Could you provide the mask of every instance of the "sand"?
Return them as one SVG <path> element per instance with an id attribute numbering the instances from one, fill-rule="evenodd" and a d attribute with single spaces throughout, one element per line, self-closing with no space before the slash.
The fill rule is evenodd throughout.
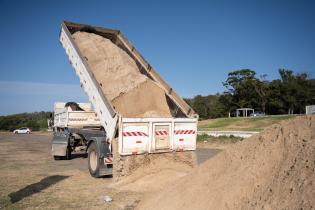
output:
<path id="1" fill-rule="evenodd" d="M 122 112 L 124 117 L 170 117 L 170 110 L 167 104 L 165 93 L 155 84 L 152 81 L 148 80 L 138 85 L 139 86 L 124 94 L 119 97 L 116 97 L 112 102 L 113 105 L 121 114 Z"/>
<path id="2" fill-rule="evenodd" d="M 149 188 L 152 190 L 157 189 L 161 186 L 170 182 L 176 177 L 185 175 L 197 166 L 197 159 L 195 151 L 176 152 L 168 153 L 148 154 L 136 155 L 124 156 L 120 156 L 118 152 L 118 140 L 117 138 L 113 140 L 112 148 L 114 160 L 113 165 L 113 176 L 115 183 L 113 186 L 114 187 L 127 190 L 127 188 L 133 191 L 136 189 L 140 189 L 141 192 L 144 188 Z M 158 176 L 164 178 L 158 178 L 159 182 L 156 181 Z M 129 186 L 133 186 L 130 189 Z M 145 177 L 145 179 L 141 178 Z"/>
<path id="3" fill-rule="evenodd" d="M 169 185 L 171 185 L 179 179 L 190 173 L 193 169 L 193 168 L 197 167 L 197 163 L 194 152 L 178 152 L 176 153 L 146 154 L 145 155 L 129 156 L 124 156 L 125 160 L 122 161 L 123 165 L 122 169 L 123 169 L 122 173 L 118 173 L 120 177 L 117 177 L 117 173 L 114 173 L 114 177 L 116 182 L 114 182 L 108 187 L 110 187 L 125 191 L 144 192 L 149 193 L 156 192 L 161 190 Z"/>
<path id="4" fill-rule="evenodd" d="M 273 125 L 265 130 L 259 135 L 254 136 L 241 142 L 237 143 L 201 165 L 192 172 L 170 185 L 155 193 L 147 195 L 140 203 L 136 209 L 170 209 L 174 210 L 179 209 L 311 209 L 315 208 L 315 116 L 310 117 L 299 117 Z"/>
<path id="5" fill-rule="evenodd" d="M 140 72 L 138 67 L 134 60 L 124 51 L 111 42 L 110 40 L 96 34 L 84 32 L 77 32 L 72 35 L 75 42 L 79 48 L 82 54 L 86 59 L 89 66 L 96 79 L 100 85 L 103 92 L 107 98 L 112 104 L 113 108 L 119 112 L 123 117 L 171 117 L 170 109 L 167 103 L 165 92 L 152 80 Z"/>

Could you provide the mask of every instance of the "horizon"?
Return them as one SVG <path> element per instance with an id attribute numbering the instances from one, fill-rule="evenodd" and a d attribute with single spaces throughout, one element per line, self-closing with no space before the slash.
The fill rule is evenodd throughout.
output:
<path id="1" fill-rule="evenodd" d="M 87 3 L 83 1 L 68 1 L 61 4 L 61 1 L 47 1 L 43 2 L 31 1 L 24 5 L 16 1 L 0 1 L 0 8 L 3 25 L 1 29 L 3 36 L 0 42 L 4 49 L 0 53 L 2 60 L 0 67 L 1 71 L 0 86 L 0 115 L 6 115 L 18 113 L 53 110 L 53 103 L 59 101 L 66 101 L 87 102 L 88 99 L 80 85 L 79 79 L 75 74 L 62 47 L 59 42 L 59 31 L 62 20 L 118 29 L 131 41 L 140 52 L 179 95 L 185 98 L 190 98 L 197 95 L 205 95 L 221 93 L 225 90 L 222 84 L 227 77 L 229 72 L 241 69 L 253 69 L 259 75 L 268 74 L 267 80 L 279 79 L 278 68 L 286 68 L 292 70 L 296 73 L 308 72 L 311 78 L 315 78 L 315 27 L 313 27 L 315 2 L 311 1 L 282 1 L 240 1 L 236 3 L 229 1 L 190 1 L 156 2 L 150 3 L 137 1 L 124 4 L 93 1 Z"/>

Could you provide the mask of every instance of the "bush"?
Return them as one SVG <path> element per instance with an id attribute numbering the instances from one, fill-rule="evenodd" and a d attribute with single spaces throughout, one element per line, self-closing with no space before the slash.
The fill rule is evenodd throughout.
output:
<path id="1" fill-rule="evenodd" d="M 40 126 L 38 122 L 34 120 L 30 120 L 32 121 L 28 121 L 26 125 L 26 127 L 28 127 L 33 131 L 39 131 L 40 130 Z"/>
<path id="2" fill-rule="evenodd" d="M 46 129 L 47 127 L 47 119 L 49 119 L 52 112 L 36 112 L 32 113 L 24 113 L 11 115 L 5 116 L 0 116 L 0 130 L 12 131 L 18 128 L 25 127 L 30 127 L 33 131 L 37 131 L 41 129 Z"/>

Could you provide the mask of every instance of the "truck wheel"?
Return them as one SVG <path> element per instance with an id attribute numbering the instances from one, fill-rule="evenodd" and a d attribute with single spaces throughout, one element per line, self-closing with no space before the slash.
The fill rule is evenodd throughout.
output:
<path id="1" fill-rule="evenodd" d="M 53 156 L 54 160 L 62 160 L 62 156 Z"/>
<path id="2" fill-rule="evenodd" d="M 99 170 L 100 172 L 100 163 L 99 156 L 95 142 L 92 142 L 88 149 L 88 163 L 89 171 L 91 175 L 92 176 L 97 178 L 100 177 Z"/>
<path id="3" fill-rule="evenodd" d="M 66 154 L 65 158 L 66 160 L 70 160 L 71 158 L 71 154 L 72 150 L 71 152 L 71 147 L 68 146 L 66 150 Z"/>

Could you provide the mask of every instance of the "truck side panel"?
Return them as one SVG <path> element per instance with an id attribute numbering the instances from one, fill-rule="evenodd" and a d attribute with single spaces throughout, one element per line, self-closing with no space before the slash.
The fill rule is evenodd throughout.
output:
<path id="1" fill-rule="evenodd" d="M 174 140 L 173 144 L 174 150 L 195 150 L 196 148 L 197 128 L 197 124 L 195 123 L 178 122 L 174 124 L 174 130 L 173 134 L 174 136 Z"/>

